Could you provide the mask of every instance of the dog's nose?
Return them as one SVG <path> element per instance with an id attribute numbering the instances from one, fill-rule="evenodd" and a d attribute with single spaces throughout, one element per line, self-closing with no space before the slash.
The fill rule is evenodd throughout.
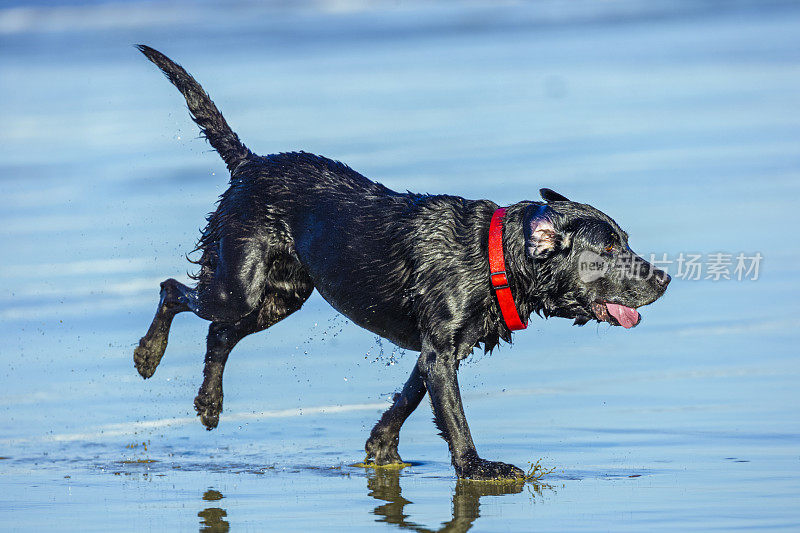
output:
<path id="1" fill-rule="evenodd" d="M 671 280 L 671 276 L 669 276 L 666 272 L 659 269 L 655 269 L 653 277 L 659 289 L 663 291 L 666 289 Z"/>

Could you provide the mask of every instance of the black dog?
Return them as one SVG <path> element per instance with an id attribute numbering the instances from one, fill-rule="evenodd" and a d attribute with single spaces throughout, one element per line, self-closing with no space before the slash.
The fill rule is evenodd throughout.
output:
<path id="1" fill-rule="evenodd" d="M 480 345 L 489 352 L 502 340 L 511 342 L 512 311 L 522 323 L 533 313 L 570 318 L 582 325 L 592 319 L 631 328 L 641 320 L 636 308 L 651 303 L 664 293 L 670 277 L 634 254 L 627 245 L 627 234 L 608 216 L 588 205 L 575 203 L 548 189 L 540 190 L 545 203 L 525 201 L 509 206 L 495 227 L 495 256 L 505 257 L 505 268 L 490 269 L 489 246 L 490 224 L 499 206 L 487 200 L 474 201 L 452 196 L 397 193 L 358 174 L 344 164 L 304 152 L 257 156 L 244 146 L 199 84 L 181 67 L 151 47 L 138 47 L 182 93 L 194 120 L 227 165 L 232 177 L 196 246 L 201 253 L 195 289 L 169 278 L 161 284 L 161 299 L 152 325 L 134 352 L 135 367 L 144 378 L 152 376 L 165 351 L 170 325 L 175 314 L 188 310 L 210 322 L 203 382 L 194 405 L 205 427 L 215 429 L 222 406 L 222 376 L 227 357 L 237 342 L 249 334 L 268 328 L 300 308 L 315 288 L 331 305 L 354 322 L 406 349 L 422 352 L 407 382 L 371 433 L 365 449 L 377 466 L 402 462 L 397 450 L 401 425 L 429 392 L 436 424 L 449 447 L 458 477 L 481 479 L 520 477 L 523 471 L 512 465 L 479 458 L 464 415 L 457 379 L 458 363 Z"/>

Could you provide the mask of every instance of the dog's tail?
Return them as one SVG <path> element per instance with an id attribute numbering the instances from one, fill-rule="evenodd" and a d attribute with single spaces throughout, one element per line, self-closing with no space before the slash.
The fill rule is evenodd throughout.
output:
<path id="1" fill-rule="evenodd" d="M 197 81 L 179 65 L 163 54 L 152 48 L 141 44 L 136 47 L 151 61 L 160 68 L 172 84 L 176 86 L 185 98 L 193 120 L 200 128 L 203 135 L 211 145 L 220 155 L 226 164 L 229 171 L 233 171 L 240 163 L 253 155 L 233 131 L 208 95 Z"/>

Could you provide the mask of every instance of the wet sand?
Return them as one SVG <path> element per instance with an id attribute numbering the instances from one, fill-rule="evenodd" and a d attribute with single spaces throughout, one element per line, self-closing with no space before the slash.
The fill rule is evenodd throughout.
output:
<path id="1" fill-rule="evenodd" d="M 791 3 L 685 3 L 618 2 L 489 7 L 467 4 L 388 3 L 377 8 L 327 1 L 315 7 L 197 6 L 191 10 L 152 4 L 60 3 L 0 8 L 0 117 L 0 170 L 2 261 L 0 265 L 0 503 L 4 530 L 157 531 L 464 530 L 489 531 L 797 530 L 800 526 L 798 305 L 797 196 L 800 190 L 800 9 Z M 143 381 L 132 366 L 132 350 L 152 319 L 161 280 L 193 270 L 184 258 L 227 179 L 223 163 L 199 138 L 179 95 L 130 45 L 139 41 L 161 49 L 197 76 L 247 145 L 259 153 L 302 149 L 338 159 L 391 188 L 515 202 L 546 187 L 609 212 L 631 235 L 634 248 L 645 254 L 763 254 L 758 280 L 675 279 L 664 299 L 642 311 L 643 323 L 634 330 L 539 319 L 492 355 L 476 354 L 462 366 L 460 380 L 473 435 L 481 455 L 526 467 L 537 460 L 555 470 L 539 483 L 499 485 L 456 481 L 425 401 L 401 433 L 400 454 L 412 465 L 397 472 L 357 468 L 368 432 L 416 358 L 352 325 L 315 294 L 299 313 L 236 346 L 225 373 L 225 409 L 218 429 L 207 433 L 193 414 L 192 401 L 200 384 L 207 323 L 185 314 L 176 317 L 165 358 L 152 380 Z"/>

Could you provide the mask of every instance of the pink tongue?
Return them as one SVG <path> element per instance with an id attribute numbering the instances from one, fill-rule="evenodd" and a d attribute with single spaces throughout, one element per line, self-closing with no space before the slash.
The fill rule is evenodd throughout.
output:
<path id="1" fill-rule="evenodd" d="M 635 309 L 617 304 L 609 303 L 605 303 L 610 314 L 615 317 L 620 324 L 621 325 L 626 328 L 631 328 L 637 324 L 639 320 L 639 314 Z"/>

